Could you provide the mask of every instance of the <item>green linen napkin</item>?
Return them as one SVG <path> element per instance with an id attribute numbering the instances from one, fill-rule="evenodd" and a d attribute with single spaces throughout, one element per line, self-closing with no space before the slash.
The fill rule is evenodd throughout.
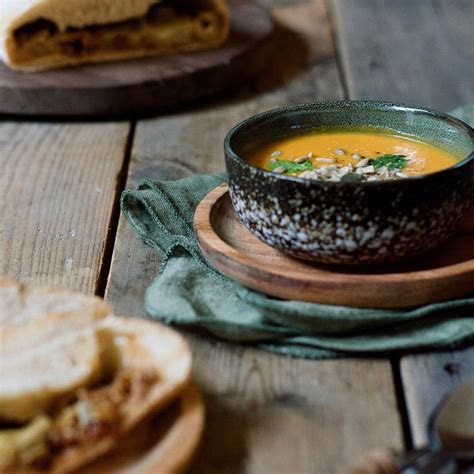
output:
<path id="1" fill-rule="evenodd" d="M 171 324 L 206 329 L 220 338 L 241 343 L 250 343 L 262 348 L 287 355 L 316 359 L 358 354 L 382 355 L 388 352 L 428 349 L 451 348 L 474 340 L 474 297 L 429 305 L 409 310 L 385 310 L 344 307 L 276 299 L 248 289 L 220 274 L 206 262 L 197 244 L 193 227 L 194 209 L 206 194 L 225 180 L 225 173 L 211 176 L 194 176 L 173 182 L 154 182 L 147 180 L 141 183 L 137 190 L 126 190 L 122 196 L 122 210 L 132 226 L 142 240 L 158 252 L 161 258 L 160 272 L 145 293 L 145 305 L 147 312 L 155 319 Z M 474 119 L 474 107 L 461 109 L 464 120 Z"/>

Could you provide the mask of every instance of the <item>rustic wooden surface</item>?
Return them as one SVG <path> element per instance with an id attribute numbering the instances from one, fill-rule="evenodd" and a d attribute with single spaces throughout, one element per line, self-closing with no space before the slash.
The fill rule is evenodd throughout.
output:
<path id="1" fill-rule="evenodd" d="M 331 10 L 337 35 L 340 55 L 350 97 L 354 98 L 385 99 L 416 104 L 446 111 L 474 102 L 474 90 L 472 86 L 472 20 L 474 16 L 474 4 L 469 0 L 429 0 L 414 2 L 407 0 L 392 2 L 377 0 L 354 1 L 350 0 L 331 0 Z M 426 427 L 429 415 L 448 390 L 472 376 L 474 369 L 474 353 L 471 349 L 452 353 L 408 356 L 403 358 L 400 365 L 401 376 L 408 412 L 410 434 L 415 444 L 426 442 Z M 472 237 L 473 229 L 471 221 L 465 232 Z"/>
<path id="2" fill-rule="evenodd" d="M 426 428 L 431 412 L 446 394 L 464 381 L 474 378 L 474 346 L 463 350 L 443 353 L 433 353 L 426 355 L 416 355 L 403 358 L 401 362 L 401 372 L 414 441 L 415 446 L 423 446 L 427 441 Z"/>
<path id="3" fill-rule="evenodd" d="M 351 98 L 392 100 L 447 111 L 474 101 L 472 54 L 474 6 L 472 0 L 424 0 L 420 1 L 404 0 L 391 1 L 377 0 L 331 0 L 341 60 Z"/>
<path id="4" fill-rule="evenodd" d="M 263 243 L 246 228 L 232 207 L 227 184 L 223 184 L 208 194 L 196 209 L 194 224 L 199 245 L 207 260 L 222 273 L 246 286 L 279 298 L 300 300 L 309 302 L 357 307 L 388 308 L 408 308 L 464 296 L 472 291 L 474 279 L 474 232 L 467 236 L 468 226 L 461 228 L 458 234 L 440 248 L 406 262 L 362 269 L 357 267 L 336 268 L 294 259 Z"/>
<path id="5" fill-rule="evenodd" d="M 238 87 L 247 79 L 253 76 L 264 67 L 273 25 L 267 10 L 245 0 L 233 1 L 231 34 L 229 40 L 219 49 L 190 54 L 172 55 L 121 62 L 95 64 L 31 74 L 16 73 L 0 62 L 0 113 L 36 115 L 92 116 L 118 114 L 142 114 Z"/>
<path id="6" fill-rule="evenodd" d="M 0 125 L 0 217 L 0 274 L 7 274 L 26 282 L 57 285 L 92 293 L 96 290 L 107 243 L 110 223 L 116 198 L 118 181 L 122 169 L 124 152 L 130 127 L 128 123 L 88 124 L 73 124 L 19 123 L 7 122 Z"/>
<path id="7" fill-rule="evenodd" d="M 118 313 L 144 317 L 143 293 L 159 268 L 158 256 L 138 240 L 123 218 L 119 219 L 118 196 L 123 187 L 134 187 L 141 178 L 168 179 L 223 170 L 222 140 L 229 127 L 254 113 L 289 103 L 349 97 L 380 98 L 405 101 L 447 110 L 474 100 L 469 78 L 472 6 L 471 0 L 437 0 L 388 2 L 381 0 L 328 0 L 329 9 L 323 0 L 262 0 L 272 11 L 277 22 L 273 53 L 264 74 L 237 94 L 185 110 L 181 109 L 159 117 L 136 122 L 66 123 L 2 122 L 0 131 L 0 272 L 31 282 L 48 283 L 107 295 Z M 220 342 L 206 335 L 185 332 L 195 354 L 194 378 L 204 392 L 208 414 L 204 441 L 192 471 L 200 473 L 334 473 L 342 471 L 368 450 L 379 446 L 410 447 L 412 436 L 417 444 L 424 441 L 423 427 L 432 406 L 452 387 L 472 375 L 472 349 L 450 353 L 408 356 L 399 361 L 357 359 L 314 361 L 291 359 L 246 347 Z"/>

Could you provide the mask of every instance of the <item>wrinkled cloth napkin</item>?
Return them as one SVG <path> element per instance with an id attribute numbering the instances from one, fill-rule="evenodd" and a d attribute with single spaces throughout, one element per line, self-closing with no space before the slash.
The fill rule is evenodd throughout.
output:
<path id="1" fill-rule="evenodd" d="M 208 176 L 199 175 L 172 182 L 153 182 L 145 179 L 136 190 L 128 190 L 123 193 L 121 203 L 123 212 L 141 239 L 159 253 L 161 260 L 160 272 L 145 293 L 145 305 L 147 312 L 155 319 L 169 324 L 206 329 L 218 337 L 230 341 L 252 344 L 264 349 L 291 356 L 318 359 L 354 355 L 380 355 L 409 350 L 448 349 L 474 341 L 474 297 L 428 305 L 408 310 L 384 310 L 325 305 L 296 301 L 279 300 L 248 289 L 220 274 L 207 263 L 198 246 L 193 227 L 194 210 L 204 196 L 226 179 L 225 173 Z M 474 106 L 469 106 L 454 112 L 467 122 L 474 122 Z"/>

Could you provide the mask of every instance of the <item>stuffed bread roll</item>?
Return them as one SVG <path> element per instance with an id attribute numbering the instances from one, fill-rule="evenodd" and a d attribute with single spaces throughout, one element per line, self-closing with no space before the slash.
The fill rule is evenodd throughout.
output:
<path id="1" fill-rule="evenodd" d="M 12 68 L 21 71 L 38 71 L 85 63 L 118 60 L 170 53 L 194 51 L 217 47 L 227 39 L 229 28 L 229 13 L 225 0 L 0 0 L 0 53 L 4 62 Z"/>

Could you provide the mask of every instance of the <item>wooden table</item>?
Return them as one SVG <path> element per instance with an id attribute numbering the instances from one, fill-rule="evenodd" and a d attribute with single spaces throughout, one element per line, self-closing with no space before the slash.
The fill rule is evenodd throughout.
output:
<path id="1" fill-rule="evenodd" d="M 134 187 L 142 178 L 173 179 L 196 173 L 210 173 L 223 170 L 222 140 L 227 129 L 240 120 L 259 111 L 290 103 L 350 97 L 401 101 L 446 110 L 474 101 L 472 67 L 472 0 L 264 0 L 279 23 L 274 38 L 277 46 L 262 77 L 231 97 L 224 97 L 142 121 L 70 122 L 20 121 L 5 117 L 0 126 L 0 272 L 31 283 L 58 285 L 108 297 L 118 314 L 144 317 L 143 294 L 160 265 L 156 254 L 139 241 L 119 212 L 119 195 L 125 187 Z M 204 392 L 208 409 L 206 433 L 193 473 L 341 473 L 354 459 L 375 446 L 409 447 L 425 442 L 425 425 L 430 411 L 443 395 L 462 380 L 474 376 L 474 347 L 452 352 L 409 355 L 398 359 L 353 359 L 313 361 L 286 358 L 246 347 L 219 342 L 211 337 L 186 333 L 195 355 L 194 378 Z"/>

